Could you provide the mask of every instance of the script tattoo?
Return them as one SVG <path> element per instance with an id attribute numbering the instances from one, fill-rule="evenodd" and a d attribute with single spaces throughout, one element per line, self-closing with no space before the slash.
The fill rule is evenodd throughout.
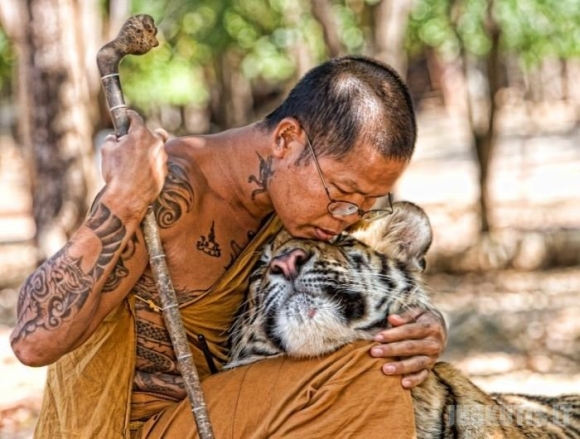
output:
<path id="1" fill-rule="evenodd" d="M 196 245 L 198 250 L 199 250 L 210 256 L 215 257 L 221 257 L 221 250 L 220 246 L 215 239 L 214 223 L 213 220 L 208 237 L 202 235 L 200 239 Z"/>
<path id="2" fill-rule="evenodd" d="M 69 253 L 73 243 L 69 243 L 37 269 L 24 283 L 17 307 L 19 331 L 12 342 L 20 340 L 40 328 L 48 330 L 59 327 L 67 319 L 82 308 L 94 286 L 101 278 L 107 266 L 120 246 L 126 234 L 125 228 L 121 221 L 102 203 L 96 203 L 85 226 L 90 227 L 101 242 L 101 252 L 94 266 L 86 274 L 82 269 L 82 257 L 74 257 Z"/>
<path id="3" fill-rule="evenodd" d="M 252 191 L 251 198 L 253 201 L 256 196 L 262 193 L 266 192 L 268 185 L 268 180 L 272 177 L 274 173 L 272 169 L 272 158 L 271 156 L 266 159 L 257 154 L 260 162 L 259 169 L 259 178 L 254 175 L 250 175 L 248 179 L 248 183 L 253 183 L 257 184 L 259 188 Z"/>
<path id="4" fill-rule="evenodd" d="M 161 193 L 153 206 L 156 219 L 160 228 L 170 228 L 182 216 L 184 212 L 189 212 L 193 205 L 193 189 L 187 177 L 186 171 L 179 165 L 174 162 L 169 162 L 168 167 L 168 173 Z"/>

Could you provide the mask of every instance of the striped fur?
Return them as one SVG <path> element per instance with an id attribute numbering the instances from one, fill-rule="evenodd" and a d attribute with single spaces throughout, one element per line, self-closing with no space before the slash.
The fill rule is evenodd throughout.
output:
<path id="1" fill-rule="evenodd" d="M 271 356 L 286 355 L 298 357 L 312 357 L 331 352 L 352 341 L 360 339 L 372 339 L 375 334 L 386 326 L 386 316 L 414 307 L 434 310 L 421 276 L 424 265 L 424 256 L 431 244 L 432 234 L 428 218 L 421 209 L 410 203 L 395 203 L 393 214 L 370 224 L 367 228 L 342 235 L 333 243 L 292 238 L 287 232 L 283 231 L 263 249 L 262 257 L 252 272 L 248 297 L 234 323 L 230 338 L 232 348 L 229 368 L 251 363 Z M 482 391 L 451 365 L 441 362 L 436 364 L 428 379 L 413 391 L 418 438 L 580 438 L 580 395 L 571 395 L 552 398 L 520 395 L 490 395 Z M 275 261 L 288 260 L 293 255 L 299 255 L 289 272 L 280 270 Z"/>

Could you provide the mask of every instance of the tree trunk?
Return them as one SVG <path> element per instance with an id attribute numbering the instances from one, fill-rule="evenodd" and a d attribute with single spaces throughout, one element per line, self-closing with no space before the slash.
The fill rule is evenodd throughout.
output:
<path id="1" fill-rule="evenodd" d="M 414 2 L 407 0 L 382 0 L 375 8 L 374 15 L 375 19 L 374 32 L 375 57 L 380 60 L 390 65 L 404 78 L 406 77 L 407 65 L 407 60 L 404 47 L 408 19 Z"/>
<path id="2" fill-rule="evenodd" d="M 485 27 L 492 44 L 489 52 L 485 58 L 485 65 L 486 93 L 480 105 L 487 109 L 486 114 L 475 114 L 473 100 L 468 91 L 467 96 L 467 115 L 473 138 L 479 173 L 479 185 L 480 193 L 478 202 L 480 213 L 480 233 L 485 234 L 491 230 L 490 213 L 489 172 L 490 166 L 496 146 L 497 138 L 495 130 L 497 113 L 496 95 L 500 87 L 500 53 L 499 44 L 501 32 L 493 14 L 493 6 L 494 0 L 489 0 L 485 18 Z M 465 51 L 465 45 L 459 33 L 455 34 L 461 43 L 461 56 L 466 83 L 469 83 L 469 65 Z M 451 15 L 456 28 L 461 15 L 462 1 L 453 1 L 451 8 Z"/>
<path id="3" fill-rule="evenodd" d="M 252 110 L 253 106 L 252 91 L 249 82 L 243 75 L 240 68 L 241 58 L 234 47 L 214 56 L 213 69 L 206 69 L 206 80 L 211 91 L 210 115 L 211 131 L 219 131 L 247 124 L 252 117 Z"/>
<path id="4" fill-rule="evenodd" d="M 485 72 L 488 85 L 487 89 L 488 93 L 487 97 L 489 104 L 488 108 L 487 123 L 481 130 L 474 130 L 475 146 L 478 161 L 479 171 L 480 198 L 479 202 L 481 215 L 480 230 L 483 233 L 489 232 L 491 228 L 490 221 L 490 212 L 489 207 L 491 203 L 489 191 L 489 170 L 492 158 L 495 151 L 497 140 L 496 129 L 497 106 L 495 97 L 500 88 L 500 58 L 499 51 L 500 29 L 493 16 L 493 0 L 492 0 L 488 6 L 486 21 L 486 28 L 492 43 L 490 50 L 486 58 Z"/>
<path id="5" fill-rule="evenodd" d="M 37 260 L 42 261 L 61 247 L 81 222 L 87 209 L 87 197 L 90 192 L 94 192 L 95 170 L 92 142 L 92 128 L 89 115 L 89 89 L 85 74 L 84 47 L 82 37 L 87 30 L 82 28 L 78 0 L 3 0 L 4 7 L 13 7 L 13 16 L 17 21 L 15 39 L 18 51 L 20 128 L 30 172 L 33 195 L 33 215 L 36 226 L 35 240 L 39 251 Z"/>
<path id="6" fill-rule="evenodd" d="M 332 6 L 329 0 L 312 0 L 311 4 L 312 8 L 312 14 L 316 20 L 320 23 L 323 31 L 323 37 L 330 57 L 336 57 L 344 54 L 345 50 L 340 38 L 335 18 L 332 10 Z"/>

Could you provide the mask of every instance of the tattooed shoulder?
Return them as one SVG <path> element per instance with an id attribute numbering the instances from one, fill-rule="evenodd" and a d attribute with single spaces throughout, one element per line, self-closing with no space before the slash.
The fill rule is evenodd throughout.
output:
<path id="1" fill-rule="evenodd" d="M 193 208 L 194 193 L 187 172 L 183 166 L 175 161 L 169 161 L 168 166 L 168 173 L 161 193 L 153 206 L 157 223 L 160 228 L 167 228 L 171 227 L 181 218 L 183 214 L 189 212 Z"/>

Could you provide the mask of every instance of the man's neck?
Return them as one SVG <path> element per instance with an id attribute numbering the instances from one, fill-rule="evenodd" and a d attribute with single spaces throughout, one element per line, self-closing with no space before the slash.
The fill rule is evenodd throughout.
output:
<path id="1" fill-rule="evenodd" d="M 254 125 L 229 130 L 214 136 L 210 136 L 206 139 L 211 148 L 219 148 L 220 152 L 211 156 L 210 165 L 214 170 L 213 174 L 218 180 L 214 190 L 236 210 L 246 211 L 250 217 L 260 220 L 273 211 L 272 204 L 267 189 L 272 170 L 271 154 L 268 133 Z"/>

